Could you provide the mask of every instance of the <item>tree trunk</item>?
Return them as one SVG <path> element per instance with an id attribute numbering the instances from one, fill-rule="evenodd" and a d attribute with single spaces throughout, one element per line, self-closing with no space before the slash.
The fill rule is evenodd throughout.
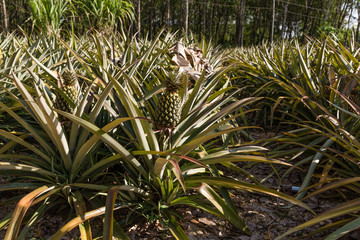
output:
<path id="1" fill-rule="evenodd" d="M 150 12 L 149 17 L 150 18 L 149 25 L 150 23 L 149 30 L 149 36 L 150 40 L 152 39 L 153 35 L 153 23 L 154 15 L 153 13 L 154 9 L 153 4 L 153 0 L 151 0 L 150 3 L 150 9 L 149 7 Z"/>
<path id="2" fill-rule="evenodd" d="M 170 0 L 167 0 L 167 4 L 166 17 L 166 29 L 169 30 L 170 26 Z"/>
<path id="3" fill-rule="evenodd" d="M 356 31 L 356 41 L 359 41 L 359 35 L 360 21 L 360 3 L 359 1 L 357 7 L 358 15 L 358 19 L 357 19 L 358 21 Z"/>
<path id="4" fill-rule="evenodd" d="M 268 22 L 269 19 L 267 19 L 267 14 L 262 13 L 262 32 L 260 38 L 259 43 L 261 43 L 265 40 L 266 36 L 266 34 Z M 269 37 L 268 40 L 270 38 L 270 34 L 267 36 Z M 261 29 L 261 26 L 260 27 Z"/>
<path id="5" fill-rule="evenodd" d="M 188 26 L 189 10 L 189 0 L 185 0 L 185 13 L 184 26 L 185 36 L 187 36 L 188 32 Z"/>
<path id="6" fill-rule="evenodd" d="M 260 9 L 257 8 L 256 11 L 257 12 L 256 15 L 256 28 L 254 28 L 254 35 L 255 33 L 254 39 L 256 39 L 255 45 L 256 44 L 257 44 L 261 41 L 260 37 L 261 39 L 261 33 L 260 35 L 261 31 L 262 21 L 262 17 Z"/>
<path id="7" fill-rule="evenodd" d="M 275 0 L 272 0 L 272 17 L 271 32 L 271 37 L 270 41 L 273 42 L 274 38 L 274 31 L 275 15 Z"/>
<path id="8" fill-rule="evenodd" d="M 236 34 L 235 36 L 237 45 L 240 46 L 241 46 L 240 41 L 240 25 L 241 9 L 241 0 L 238 1 L 238 6 L 236 20 Z"/>
<path id="9" fill-rule="evenodd" d="M 342 26 L 344 22 L 347 11 L 348 13 L 348 8 L 349 8 L 351 4 L 349 0 L 347 1 L 346 2 L 344 8 L 341 12 L 341 15 L 340 13 L 337 25 L 337 29 L 338 28 L 340 29 Z M 341 7 L 338 8 L 341 9 Z"/>
<path id="10" fill-rule="evenodd" d="M 207 8 L 208 2 L 206 1 L 203 5 L 203 19 L 202 28 L 203 36 L 206 36 L 206 28 L 207 20 L 206 22 L 207 12 Z"/>
<path id="11" fill-rule="evenodd" d="M 137 29 L 138 33 L 137 34 L 138 38 L 141 38 L 141 0 L 137 0 Z"/>
<path id="12" fill-rule="evenodd" d="M 229 14 L 228 9 L 225 14 L 225 21 L 223 29 L 223 34 L 222 32 L 220 41 L 223 43 L 225 43 L 225 37 L 227 30 L 228 20 L 229 18 Z"/>
<path id="13" fill-rule="evenodd" d="M 208 26 L 209 26 L 209 30 L 207 35 L 209 38 L 213 37 L 214 27 L 214 23 L 213 25 L 214 19 L 215 6 L 214 4 L 211 8 L 210 16 L 210 20 Z"/>
<path id="14" fill-rule="evenodd" d="M 325 26 L 329 13 L 331 7 L 332 7 L 334 0 L 329 0 L 328 3 L 327 8 L 326 5 L 327 0 L 323 0 L 323 5 L 322 3 L 324 13 L 323 22 L 323 26 Z"/>
<path id="15" fill-rule="evenodd" d="M 284 3 L 284 12 L 282 22 L 281 32 L 281 36 L 284 40 L 285 39 L 285 35 L 284 37 L 285 31 L 285 26 L 287 18 L 288 7 L 289 3 L 290 0 L 286 0 L 288 1 Z"/>
<path id="16" fill-rule="evenodd" d="M 253 42 L 254 44 L 256 41 L 257 34 L 256 33 L 259 27 L 259 10 L 257 7 L 252 13 L 254 17 L 252 25 L 253 25 L 251 32 L 251 39 L 253 39 L 252 43 Z"/>
<path id="17" fill-rule="evenodd" d="M 239 46 L 243 46 L 244 29 L 245 23 L 245 12 L 246 0 L 239 0 L 238 5 L 238 15 L 236 19 L 236 37 L 237 45 Z"/>
<path id="18" fill-rule="evenodd" d="M 324 14 L 323 19 L 323 26 L 325 26 L 327 19 L 329 14 L 330 8 L 332 5 L 334 0 L 329 0 L 327 7 L 326 4 L 327 0 L 323 0 L 322 5 L 322 9 Z"/>
<path id="19" fill-rule="evenodd" d="M 350 28 L 350 24 L 352 21 L 352 19 L 351 19 L 353 15 L 353 11 L 355 7 L 355 6 L 352 5 L 355 3 L 351 3 L 351 5 L 350 10 L 348 23 L 347 30 L 351 29 Z"/>
<path id="20" fill-rule="evenodd" d="M 306 14 L 304 22 L 304 24 L 302 32 L 303 32 L 302 41 L 304 44 L 306 37 L 306 33 L 308 29 L 310 19 L 311 15 L 310 17 L 311 14 L 313 2 L 312 0 L 308 1 L 306 1 Z"/>
<path id="21" fill-rule="evenodd" d="M 245 12 L 246 4 L 246 0 L 242 0 L 241 12 L 240 21 L 240 45 L 243 46 L 244 44 L 244 37 L 245 21 Z"/>
<path id="22" fill-rule="evenodd" d="M 6 4 L 5 0 L 2 0 L 3 9 L 4 19 L 4 25 L 5 31 L 7 34 L 9 30 L 8 21 L 8 17 L 6 9 Z"/>
<path id="23" fill-rule="evenodd" d="M 291 24 L 289 25 L 288 34 L 288 39 L 290 40 L 292 38 L 293 28 L 293 24 Z"/>
<path id="24" fill-rule="evenodd" d="M 216 25 L 215 34 L 215 40 L 216 44 L 219 38 L 219 32 L 221 31 L 219 31 L 221 20 L 222 22 L 222 16 L 218 16 L 218 20 Z"/>

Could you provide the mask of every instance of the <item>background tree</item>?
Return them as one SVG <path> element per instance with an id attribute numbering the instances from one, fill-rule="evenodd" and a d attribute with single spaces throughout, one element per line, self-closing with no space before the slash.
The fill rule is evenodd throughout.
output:
<path id="1" fill-rule="evenodd" d="M 141 38 L 141 0 L 137 0 L 137 34 L 138 38 Z"/>
<path id="2" fill-rule="evenodd" d="M 360 1 L 358 1 L 357 4 L 357 8 L 358 14 L 357 21 L 356 36 L 356 40 L 359 41 L 359 36 L 360 20 Z"/>
<path id="3" fill-rule="evenodd" d="M 168 31 L 170 27 L 170 0 L 167 0 L 166 3 L 167 3 L 166 8 L 166 25 Z"/>
<path id="4" fill-rule="evenodd" d="M 3 10 L 4 26 L 4 27 L 6 34 L 9 30 L 8 23 L 8 17 L 6 9 L 6 4 L 5 0 L 2 0 Z"/>
<path id="5" fill-rule="evenodd" d="M 186 0 L 181 1 L 175 0 L 149 0 L 145 1 L 137 0 L 69 0 L 60 2 L 71 2 L 71 11 L 64 11 L 63 14 L 57 15 L 57 20 L 52 22 L 60 21 L 62 29 L 66 31 L 71 30 L 71 20 L 74 24 L 75 31 L 79 36 L 91 29 L 121 28 L 132 29 L 132 34 L 138 33 L 138 37 L 147 35 L 151 38 L 157 34 L 163 27 L 174 30 L 180 30 L 185 33 L 191 31 L 194 36 L 198 37 L 202 35 L 216 43 L 228 45 L 253 45 L 271 39 L 272 27 L 272 1 L 254 0 Z M 357 25 L 355 16 L 359 0 L 275 0 L 274 40 L 297 38 L 302 39 L 305 35 L 318 36 L 320 31 L 331 32 L 336 32 L 354 28 L 355 32 Z M 36 15 L 31 6 L 33 2 L 46 3 L 52 3 L 60 0 L 19 0 L 9 1 L 1 0 L 1 14 L 9 18 L 0 17 L 1 30 L 5 31 L 7 25 L 10 31 L 17 30 L 19 25 L 22 29 L 30 31 L 33 23 L 40 22 L 41 15 Z M 8 10 L 5 15 L 4 9 Z M 27 21 L 31 17 L 32 21 Z M 9 20 L 7 24 L 5 19 Z"/>
<path id="6" fill-rule="evenodd" d="M 185 35 L 189 34 L 188 33 L 188 29 L 189 17 L 189 0 L 185 0 L 185 10 L 184 23 L 184 27 Z"/>

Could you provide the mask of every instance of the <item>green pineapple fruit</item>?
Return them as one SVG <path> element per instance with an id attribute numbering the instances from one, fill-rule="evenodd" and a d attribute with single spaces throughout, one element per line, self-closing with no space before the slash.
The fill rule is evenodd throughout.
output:
<path id="1" fill-rule="evenodd" d="M 173 80 L 169 78 L 165 82 L 165 90 L 160 97 L 158 105 L 156 110 L 155 121 L 156 125 L 162 128 L 174 128 L 178 124 L 180 120 L 181 108 L 181 100 L 179 94 L 180 84 L 177 80 Z"/>
<path id="2" fill-rule="evenodd" d="M 79 92 L 76 88 L 77 78 L 74 72 L 69 70 L 68 70 L 63 73 L 61 77 L 62 83 L 60 89 L 72 102 L 76 102 L 78 98 L 79 94 Z M 64 97 L 59 93 L 55 93 L 56 97 L 54 107 L 58 109 L 66 112 L 73 113 L 74 109 Z"/>

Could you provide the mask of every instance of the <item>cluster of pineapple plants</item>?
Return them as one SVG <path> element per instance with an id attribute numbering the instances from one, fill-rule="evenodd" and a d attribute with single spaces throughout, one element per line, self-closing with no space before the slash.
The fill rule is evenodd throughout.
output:
<path id="1" fill-rule="evenodd" d="M 325 230 L 333 228 L 327 239 L 336 239 L 358 228 L 359 194 L 359 123 L 360 115 L 359 76 L 360 62 L 358 45 L 351 37 L 343 44 L 334 37 L 324 36 L 319 39 L 309 39 L 308 43 L 301 45 L 295 40 L 248 48 L 222 50 L 204 41 L 197 42 L 190 37 L 180 40 L 177 34 L 161 32 L 154 40 L 130 38 L 126 33 L 116 33 L 104 35 L 72 36 L 67 40 L 52 35 L 45 37 L 20 37 L 12 35 L 0 35 L 0 173 L 7 176 L 8 182 L 0 186 L 2 192 L 20 189 L 24 194 L 4 203 L 17 203 L 14 211 L 0 221 L 0 231 L 6 231 L 5 239 L 25 239 L 43 215 L 50 211 L 68 209 L 70 221 L 53 233 L 51 239 L 59 239 L 72 229 L 79 227 L 82 240 L 94 238 L 91 228 L 93 218 L 100 217 L 104 222 L 103 232 L 97 234 L 105 239 L 128 239 L 124 229 L 147 216 L 154 216 L 176 239 L 188 239 L 176 209 L 180 206 L 198 208 L 228 221 L 246 234 L 252 233 L 233 205 L 229 189 L 238 189 L 272 195 L 312 211 L 303 201 L 312 196 L 338 191 L 342 201 L 339 205 L 278 237 L 283 238 L 294 232 L 335 217 L 343 218 Z M 298 195 L 292 196 L 265 187 L 236 163 L 251 162 L 271 165 L 275 171 L 269 175 L 278 174 L 278 169 L 288 168 L 280 178 L 285 178 L 295 169 L 302 169 L 305 173 Z M 261 127 L 276 132 L 276 137 L 256 141 L 251 138 L 251 128 Z M 253 182 L 242 182 L 224 174 L 221 168 L 227 168 L 237 174 L 243 174 Z M 113 212 L 120 209 L 127 213 L 125 217 L 114 216 Z"/>
<path id="2" fill-rule="evenodd" d="M 304 237 L 324 231 L 331 231 L 327 239 L 337 239 L 358 228 L 359 217 L 355 214 L 359 211 L 359 154 L 359 121 L 360 117 L 359 74 L 360 59 L 359 52 L 359 44 L 354 41 L 354 36 L 349 36 L 346 42 L 341 42 L 334 36 L 324 36 L 318 39 L 309 39 L 307 43 L 302 45 L 298 43 L 296 39 L 279 43 L 266 44 L 262 46 L 233 50 L 229 53 L 228 64 L 235 64 L 239 67 L 233 72 L 234 78 L 233 84 L 245 89 L 245 96 L 250 96 L 262 97 L 262 103 L 257 105 L 260 109 L 255 116 L 255 122 L 276 133 L 274 138 L 264 140 L 263 146 L 274 146 L 269 153 L 269 157 L 286 157 L 293 166 L 286 171 L 282 178 L 286 178 L 295 168 L 300 167 L 306 173 L 296 198 L 305 200 L 312 196 L 324 194 L 339 201 L 339 205 L 290 230 L 278 238 L 285 238 L 292 233 L 317 224 L 322 221 L 340 216 L 343 218 Z M 332 189 L 336 191 L 339 195 L 332 193 Z"/>
<path id="3" fill-rule="evenodd" d="M 254 97 L 240 99 L 236 97 L 239 90 L 231 86 L 231 75 L 236 68 L 232 65 L 223 64 L 222 51 L 203 41 L 195 44 L 193 39 L 185 39 L 180 45 L 175 34 L 161 32 L 153 41 L 131 39 L 125 34 L 115 33 L 109 36 L 98 34 L 65 40 L 53 36 L 32 39 L 28 38 L 6 37 L 1 46 L 1 111 L 17 125 L 10 129 L 1 128 L 0 173 L 9 176 L 9 183 L 0 186 L 2 192 L 21 188 L 24 194 L 12 200 L 18 202 L 13 212 L 0 221 L 0 229 L 6 231 L 5 239 L 25 239 L 30 231 L 47 211 L 68 209 L 70 221 L 53 234 L 51 239 L 59 239 L 72 229 L 79 227 L 81 239 L 92 239 L 91 219 L 97 217 L 104 219 L 103 238 L 110 239 L 114 236 L 123 239 L 129 239 L 124 232 L 125 227 L 147 216 L 156 215 L 162 225 L 177 239 L 188 239 L 175 210 L 180 205 L 198 208 L 225 219 L 247 234 L 251 233 L 244 221 L 233 206 L 228 189 L 239 189 L 264 193 L 279 197 L 312 211 L 309 207 L 299 200 L 280 192 L 264 187 L 257 180 L 252 183 L 242 182 L 223 175 L 216 166 L 237 169 L 235 163 L 241 161 L 252 161 L 272 164 L 289 165 L 281 161 L 267 157 L 262 153 L 267 148 L 240 142 L 236 135 L 252 127 L 238 124 L 237 119 L 252 111 L 249 107 L 261 99 Z M 129 213 L 122 218 L 115 218 L 113 212 L 120 209 Z M 215 147 L 208 143 L 214 140 L 223 144 Z M 16 105 L 10 105 L 2 99 L 9 99 Z"/>

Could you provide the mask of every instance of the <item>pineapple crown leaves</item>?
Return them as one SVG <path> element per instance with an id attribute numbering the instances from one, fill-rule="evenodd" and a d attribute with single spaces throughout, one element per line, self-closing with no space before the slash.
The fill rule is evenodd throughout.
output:
<path id="1" fill-rule="evenodd" d="M 162 74 L 159 78 L 163 84 L 166 92 L 176 92 L 182 87 L 181 82 L 182 74 L 180 73 L 177 74 L 173 72 L 169 72 L 165 71 L 162 67 L 161 72 L 162 70 Z"/>
<path id="2" fill-rule="evenodd" d="M 67 86 L 72 85 L 74 85 L 76 83 L 77 79 L 76 75 L 74 71 L 66 70 L 62 75 L 63 80 L 63 84 Z"/>
<path id="3" fill-rule="evenodd" d="M 175 93 L 173 92 L 178 92 L 181 87 L 181 84 L 179 80 L 178 79 L 166 78 L 166 79 L 164 83 L 165 87 L 165 91 L 168 92 Z"/>
<path id="4" fill-rule="evenodd" d="M 66 86 L 73 86 L 75 87 L 78 83 L 78 79 L 76 75 L 75 71 L 67 69 L 60 75 L 57 72 L 58 77 L 58 81 L 57 83 L 59 88 L 62 88 Z"/>

